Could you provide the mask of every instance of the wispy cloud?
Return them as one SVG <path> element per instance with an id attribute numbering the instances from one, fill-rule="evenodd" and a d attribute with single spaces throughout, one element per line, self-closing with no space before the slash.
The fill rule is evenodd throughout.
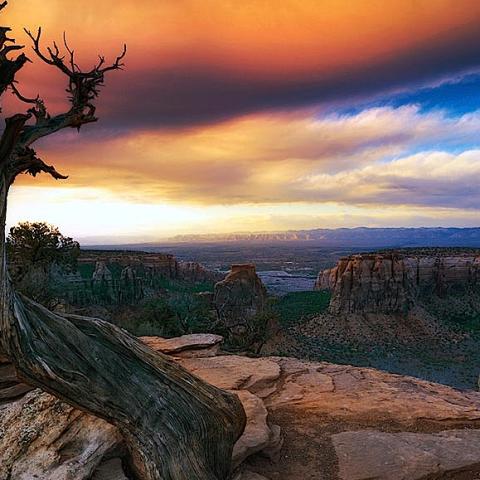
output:
<path id="1" fill-rule="evenodd" d="M 101 142 L 81 144 L 72 149 L 70 137 L 45 148 L 45 156 L 72 177 L 63 186 L 104 188 L 133 202 L 160 201 L 206 204 L 317 202 L 335 201 L 353 204 L 374 203 L 416 205 L 420 204 L 475 208 L 475 198 L 470 191 L 478 180 L 480 156 L 477 150 L 462 152 L 462 145 L 476 142 L 480 128 L 480 111 L 452 119 L 439 112 L 421 113 L 415 105 L 396 108 L 385 107 L 366 110 L 354 115 L 318 117 L 312 111 L 293 114 L 252 116 L 219 125 L 194 129 L 188 131 L 163 133 L 145 132 Z M 23 178 L 21 184 L 30 183 L 31 179 Z M 42 182 L 51 182 L 45 177 Z"/>
<path id="2" fill-rule="evenodd" d="M 7 20 L 22 43 L 21 26 L 45 26 L 46 40 L 60 38 L 65 28 L 82 64 L 88 66 L 100 51 L 112 56 L 125 40 L 129 45 L 126 70 L 110 76 L 97 106 L 101 122 L 81 133 L 65 132 L 38 144 L 38 154 L 71 178 L 54 184 L 59 193 L 51 193 L 52 179 L 21 177 L 15 185 L 12 219 L 34 214 L 21 206 L 34 204 L 56 223 L 100 231 L 153 231 L 167 218 L 164 229 L 172 232 L 187 229 L 219 230 L 219 224 L 231 230 L 304 227 L 345 224 L 432 224 L 438 217 L 446 224 L 472 224 L 478 217 L 476 185 L 480 179 L 480 110 L 465 114 L 466 108 L 450 109 L 451 103 L 470 101 L 452 85 L 480 67 L 477 46 L 480 42 L 480 2 L 438 0 L 434 12 L 431 0 L 404 1 L 286 0 L 274 8 L 263 0 L 241 2 L 182 0 L 119 2 L 113 0 L 69 3 L 51 0 L 47 9 L 41 0 L 24 0 L 10 3 Z M 38 62 L 25 68 L 19 79 L 24 95 L 42 94 L 53 111 L 64 108 L 64 78 Z M 448 113 L 436 109 L 437 100 L 424 109 L 414 102 L 434 98 L 435 87 L 416 96 L 419 87 L 449 84 Z M 391 93 L 405 92 L 401 107 L 386 106 Z M 19 106 L 9 100 L 4 107 L 4 114 Z M 376 108 L 366 107 L 376 97 Z M 112 220 L 102 224 L 101 214 Z"/>

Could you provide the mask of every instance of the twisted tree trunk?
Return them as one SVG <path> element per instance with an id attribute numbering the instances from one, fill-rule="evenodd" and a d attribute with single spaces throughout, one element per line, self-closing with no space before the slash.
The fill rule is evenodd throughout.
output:
<path id="1" fill-rule="evenodd" d="M 229 478 L 233 444 L 243 431 L 245 420 L 244 411 L 237 397 L 207 384 L 190 374 L 167 357 L 154 352 L 124 331 L 102 320 L 70 315 L 60 316 L 15 292 L 9 280 L 5 260 L 5 224 L 8 184 L 2 171 L 0 190 L 0 253 L 1 257 L 0 286 L 1 309 L 0 326 L 2 348 L 15 366 L 19 377 L 25 382 L 45 390 L 80 409 L 96 415 L 116 425 L 123 435 L 130 450 L 133 468 L 140 480 L 223 480 Z"/>
<path id="2" fill-rule="evenodd" d="M 245 414 L 237 397 L 205 383 L 192 375 L 165 356 L 157 354 L 124 331 L 102 320 L 76 316 L 59 316 L 15 292 L 8 278 L 5 247 L 5 226 L 8 191 L 16 176 L 22 173 L 37 174 L 44 171 L 56 179 L 66 178 L 39 158 L 32 146 L 37 140 L 65 128 L 77 128 L 96 121 L 94 104 L 107 72 L 122 69 L 127 46 L 111 65 L 106 66 L 104 57 L 89 71 L 81 71 L 64 37 L 64 45 L 67 53 L 63 56 L 56 43 L 45 52 L 40 47 L 41 28 L 35 35 L 27 31 L 33 43 L 33 51 L 42 61 L 63 73 L 67 79 L 70 110 L 51 117 L 41 97 L 32 99 L 24 97 L 16 86 L 15 75 L 27 63 L 27 57 L 22 53 L 12 60 L 9 55 L 22 48 L 6 35 L 10 28 L 0 26 L 0 98 L 9 87 L 20 101 L 30 105 L 26 113 L 19 113 L 6 119 L 0 138 L 0 351 L 9 357 L 21 379 L 58 397 L 71 405 L 100 417 L 116 425 L 123 435 L 130 451 L 133 469 L 140 480 L 224 480 L 229 478 L 233 445 L 244 429 Z M 5 1 L 0 3 L 0 11 L 7 5 Z"/>

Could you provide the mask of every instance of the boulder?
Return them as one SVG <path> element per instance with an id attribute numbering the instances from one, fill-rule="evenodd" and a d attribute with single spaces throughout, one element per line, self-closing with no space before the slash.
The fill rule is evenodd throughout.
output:
<path id="1" fill-rule="evenodd" d="M 247 418 L 247 423 L 244 432 L 234 446 L 232 458 L 233 466 L 237 467 L 249 457 L 256 453 L 264 451 L 274 451 L 281 447 L 282 437 L 277 434 L 279 427 L 272 428 L 269 424 L 268 419 L 268 412 L 263 402 L 260 398 L 246 390 L 232 391 L 237 394 L 244 408 Z"/>
<path id="2" fill-rule="evenodd" d="M 188 370 L 201 378 L 205 381 L 225 390 L 247 390 L 262 398 L 269 397 L 276 389 L 275 385 L 280 376 L 281 370 L 279 365 L 275 362 L 270 361 L 268 358 L 251 358 L 235 355 L 224 355 L 208 358 L 179 359 L 180 364 Z"/>

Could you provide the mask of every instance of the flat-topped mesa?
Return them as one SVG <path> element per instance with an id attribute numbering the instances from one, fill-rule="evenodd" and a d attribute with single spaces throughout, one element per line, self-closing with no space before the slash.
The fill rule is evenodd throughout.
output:
<path id="1" fill-rule="evenodd" d="M 267 299 L 267 291 L 261 280 L 256 273 L 255 265 L 251 264 L 237 264 L 231 266 L 231 270 L 224 280 L 216 283 L 214 290 L 214 305 L 219 319 L 226 328 L 232 333 L 241 334 L 248 329 L 249 323 L 256 315 L 264 311 Z"/>
<path id="2" fill-rule="evenodd" d="M 478 251 L 453 253 L 439 249 L 431 251 L 393 252 L 370 254 L 359 254 L 341 258 L 335 267 L 319 273 L 315 286 L 316 290 L 331 290 L 332 296 L 329 309 L 331 313 L 399 313 L 408 311 L 416 302 L 420 294 L 432 294 L 444 296 L 453 288 L 459 287 L 463 288 L 477 286 L 480 282 L 480 255 Z"/>

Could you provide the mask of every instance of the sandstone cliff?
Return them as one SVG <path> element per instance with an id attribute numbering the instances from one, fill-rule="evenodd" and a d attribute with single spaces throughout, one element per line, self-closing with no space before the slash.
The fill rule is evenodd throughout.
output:
<path id="1" fill-rule="evenodd" d="M 208 283 L 212 284 L 222 279 L 223 273 L 208 270 L 197 262 L 185 262 L 179 261 L 171 254 L 136 252 L 108 251 L 83 251 L 78 261 L 78 272 L 64 276 L 57 280 L 64 290 L 69 302 L 76 305 L 100 304 L 104 305 L 121 304 L 136 304 L 143 298 L 155 295 L 163 286 L 165 280 L 178 280 L 193 283 Z"/>
<path id="2" fill-rule="evenodd" d="M 386 313 L 407 312 L 415 303 L 422 294 L 445 296 L 452 290 L 459 288 L 464 289 L 478 286 L 480 279 L 480 254 L 476 252 L 463 252 L 453 253 L 436 249 L 432 252 L 424 251 L 404 251 L 370 254 L 359 254 L 340 259 L 334 268 L 319 273 L 315 286 L 317 290 L 330 290 L 332 294 L 330 309 L 331 313 Z"/>

